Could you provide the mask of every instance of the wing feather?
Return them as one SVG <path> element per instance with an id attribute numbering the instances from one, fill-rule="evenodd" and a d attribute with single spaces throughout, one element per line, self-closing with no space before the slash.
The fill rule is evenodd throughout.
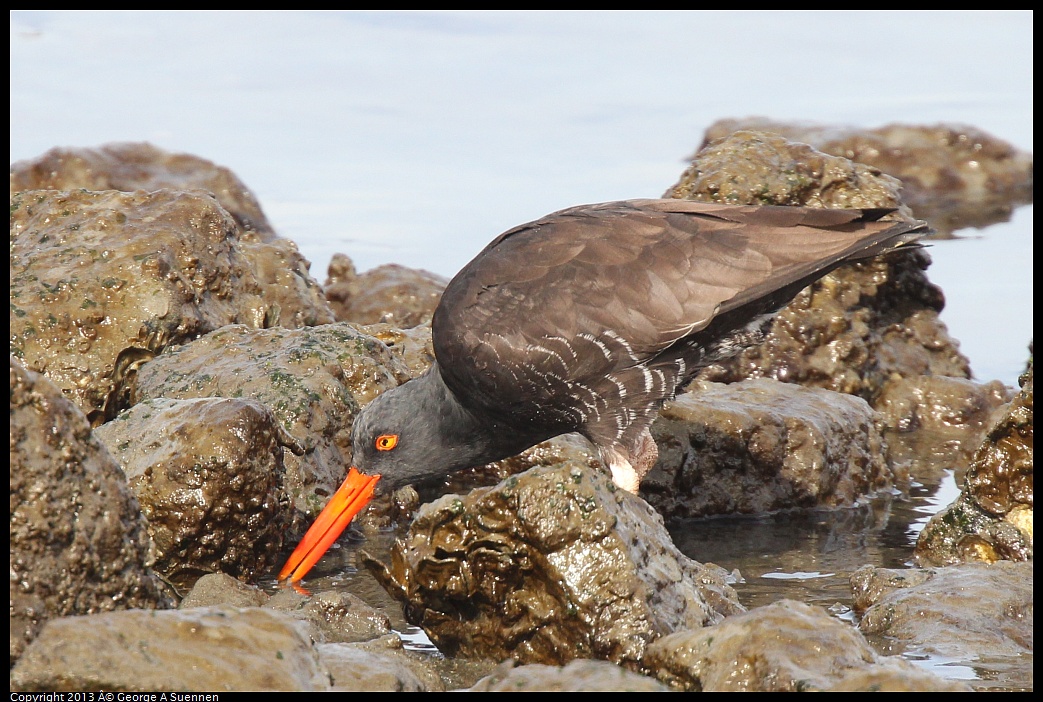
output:
<path id="1" fill-rule="evenodd" d="M 919 238 L 926 229 L 922 222 L 878 221 L 888 210 L 827 210 L 815 208 L 732 206 L 677 200 L 638 200 L 569 208 L 505 232 L 462 269 L 445 290 L 433 322 L 434 347 L 444 379 L 455 392 L 506 412 L 535 400 L 553 404 L 570 382 L 582 384 L 648 361 L 679 340 L 706 327 L 714 317 L 806 280 L 810 281 L 848 260 L 875 255 Z"/>

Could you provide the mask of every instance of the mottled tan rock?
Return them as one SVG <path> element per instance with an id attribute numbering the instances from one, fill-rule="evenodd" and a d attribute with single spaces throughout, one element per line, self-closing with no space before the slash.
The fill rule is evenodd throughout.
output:
<path id="1" fill-rule="evenodd" d="M 194 155 L 168 152 L 148 143 L 109 143 L 96 148 L 57 147 L 36 158 L 18 162 L 11 166 L 10 183 L 12 193 L 29 190 L 86 190 L 93 191 L 116 190 L 122 192 L 168 190 L 202 190 L 212 193 L 224 209 L 228 211 L 243 230 L 254 232 L 262 239 L 273 238 L 275 234 L 255 196 L 231 170 Z"/>
<path id="2" fill-rule="evenodd" d="M 345 692 L 444 692 L 445 688 L 436 676 L 434 685 L 418 676 L 412 667 L 395 655 L 337 643 L 318 645 L 320 660 L 331 675 L 334 691 Z"/>
<path id="3" fill-rule="evenodd" d="M 669 688 L 653 679 L 605 661 L 577 659 L 561 667 L 537 664 L 532 664 L 516 667 L 514 661 L 507 661 L 491 675 L 484 678 L 466 691 L 471 692 L 623 692 L 670 692 Z"/>
<path id="4" fill-rule="evenodd" d="M 366 324 L 386 323 L 402 329 L 407 329 L 430 320 L 448 282 L 445 278 L 421 269 L 412 269 L 396 264 L 387 264 L 358 275 L 351 260 L 343 254 L 335 254 L 328 269 L 328 277 L 324 286 L 326 297 L 333 309 L 337 320 Z"/>
<path id="5" fill-rule="evenodd" d="M 973 686 L 964 681 L 946 679 L 920 667 L 914 663 L 898 656 L 879 657 L 875 664 L 864 668 L 847 670 L 828 690 L 834 692 L 930 692 L 939 691 L 966 692 L 973 691 Z"/>
<path id="6" fill-rule="evenodd" d="M 740 119 L 722 119 L 710 126 L 704 137 L 704 145 L 740 130 L 753 130 L 779 134 L 793 141 L 806 143 L 820 151 L 870 166 L 901 180 L 903 199 L 919 217 L 927 219 L 943 233 L 964 227 L 982 227 L 997 221 L 1006 221 L 1015 206 L 1033 201 L 1033 156 L 976 127 L 958 124 L 915 125 L 897 123 L 873 129 L 845 126 L 781 122 L 760 117 Z"/>
<path id="7" fill-rule="evenodd" d="M 692 562 L 672 545 L 660 516 L 639 498 L 616 489 L 608 475 L 571 462 L 529 470 L 490 488 L 480 488 L 465 496 L 448 495 L 421 508 L 407 535 L 394 545 L 389 568 L 364 555 L 363 561 L 391 594 L 403 601 L 410 621 L 424 628 L 431 640 L 447 655 L 561 665 L 575 658 L 600 658 L 631 667 L 637 666 L 648 643 L 673 629 L 704 627 L 742 610 L 722 568 Z"/>
<path id="8" fill-rule="evenodd" d="M 765 377 L 857 395 L 874 405 L 884 381 L 923 374 L 970 377 L 969 365 L 937 316 L 944 305 L 942 292 L 928 281 L 924 272 L 931 261 L 923 250 L 914 249 L 842 267 L 805 289 L 777 315 L 764 342 L 702 372 L 701 379 L 732 383 L 746 378 Z M 899 195 L 899 182 L 879 171 L 791 142 L 773 133 L 741 131 L 709 144 L 696 155 L 681 180 L 664 196 L 713 202 L 840 207 L 899 208 L 893 216 L 907 216 Z"/>
<path id="9" fill-rule="evenodd" d="M 969 427 L 983 432 L 992 418 L 994 411 L 1010 400 L 1010 392 L 1001 382 L 995 381 L 985 384 L 980 384 L 964 378 L 926 375 L 885 385 L 876 405 L 886 426 L 900 432 L 908 432 L 923 428 L 938 430 L 959 427 Z"/>
<path id="10" fill-rule="evenodd" d="M 213 573 L 200 577 L 181 601 L 179 608 L 184 609 L 224 605 L 239 607 L 261 606 L 268 601 L 269 596 L 255 586 L 247 584 L 229 575 L 222 573 Z"/>
<path id="11" fill-rule="evenodd" d="M 968 563 L 940 568 L 916 569 L 887 569 L 866 565 L 851 576 L 855 610 L 861 614 L 859 628 L 863 633 L 884 638 L 895 653 L 937 656 L 953 664 L 982 665 L 993 671 L 991 685 L 1019 687 L 1031 682 L 1031 656 L 1033 648 L 1033 568 L 1031 562 L 998 561 L 994 563 Z"/>
<path id="12" fill-rule="evenodd" d="M 67 617 L 51 621 L 11 672 L 12 691 L 77 691 L 92 690 L 170 692 L 197 691 L 329 691 L 330 675 L 320 664 L 317 652 L 300 628 L 301 624 L 287 615 L 260 608 L 217 607 L 155 612 L 135 610 L 84 617 Z"/>
<path id="13" fill-rule="evenodd" d="M 917 480 L 925 484 L 939 484 L 947 472 L 953 471 L 961 482 L 975 452 L 996 414 L 1010 398 L 1010 390 L 998 381 L 982 384 L 963 378 L 934 375 L 893 378 L 885 383 L 874 407 L 880 414 L 886 440 L 888 460 L 893 464 L 915 466 Z"/>
<path id="14" fill-rule="evenodd" d="M 666 405 L 652 429 L 660 451 L 658 463 L 642 482 L 642 495 L 666 518 L 766 512 L 790 508 L 849 507 L 868 496 L 892 489 L 907 476 L 896 475 L 884 460 L 882 439 L 876 415 L 864 400 L 843 394 L 760 379 L 727 385 L 703 382 Z"/>
<path id="15" fill-rule="evenodd" d="M 295 242 L 284 238 L 276 238 L 269 240 L 256 240 L 245 233 L 242 248 L 245 256 L 252 262 L 256 274 L 263 285 L 266 299 L 271 304 L 272 314 L 267 326 L 277 325 L 292 328 L 329 324 L 336 320 L 318 282 L 310 276 L 310 262 L 304 259 Z"/>
<path id="16" fill-rule="evenodd" d="M 391 351 L 400 357 L 413 377 L 417 377 L 425 372 L 435 360 L 430 321 L 405 329 L 401 329 L 386 323 L 382 323 L 363 325 L 357 325 L 359 331 L 371 335 L 386 344 Z"/>
<path id="17" fill-rule="evenodd" d="M 1013 399 L 1000 419 L 989 431 L 977 453 L 967 476 L 966 488 L 970 496 L 984 509 L 994 514 L 1005 515 L 1017 508 L 1033 508 L 1033 373 L 1031 365 L 1029 371 L 1021 378 L 1021 390 Z"/>
<path id="18" fill-rule="evenodd" d="M 247 253 L 242 230 L 210 194 L 199 191 L 31 191 L 16 192 L 11 201 L 11 351 L 29 367 L 50 377 L 98 425 L 125 409 L 137 367 L 168 346 L 185 342 L 227 324 L 240 322 L 256 328 L 281 323 L 332 319 L 328 314 L 302 299 L 289 303 L 283 286 L 273 286 L 268 279 L 273 258 L 260 265 Z"/>
<path id="19" fill-rule="evenodd" d="M 1031 367 L 1021 378 L 1022 388 L 989 430 L 974 455 L 969 467 L 960 497 L 932 518 L 918 537 L 915 554 L 916 562 L 921 565 L 945 565 L 968 561 L 1031 560 L 1033 552 L 1033 375 Z"/>
<path id="20" fill-rule="evenodd" d="M 1031 561 L 1033 557 L 1033 507 L 1017 506 L 1005 514 L 995 514 L 984 508 L 965 489 L 954 501 L 932 517 L 918 536 L 912 561 L 921 566 L 941 566 L 972 562 L 992 563 L 1000 560 Z"/>
<path id="21" fill-rule="evenodd" d="M 115 460 L 92 434 L 86 418 L 51 381 L 10 359 L 10 649 L 12 665 L 48 620 L 65 615 L 101 612 L 116 609 L 170 607 L 174 603 L 149 568 L 149 541 L 138 504 Z"/>
<path id="22" fill-rule="evenodd" d="M 805 206 L 832 208 L 902 208 L 900 181 L 874 168 L 842 157 L 832 156 L 807 145 L 764 130 L 733 130 L 705 142 L 677 183 L 665 192 L 664 197 L 730 204 Z M 911 213 L 906 207 L 901 214 L 911 219 Z"/>
<path id="23" fill-rule="evenodd" d="M 156 357 L 139 370 L 133 401 L 138 402 L 152 398 L 242 397 L 253 399 L 270 408 L 288 433 L 304 447 L 302 454 L 286 453 L 284 459 L 287 473 L 285 486 L 297 511 L 315 516 L 344 479 L 351 458 L 350 429 L 360 405 L 366 404 L 382 391 L 409 379 L 408 369 L 380 341 L 361 333 L 346 322 L 292 330 L 281 328 L 256 330 L 240 325 L 229 326 Z"/>
<path id="24" fill-rule="evenodd" d="M 405 690 L 414 689 L 418 684 L 421 691 L 439 692 L 469 687 L 496 668 L 496 663 L 489 661 L 473 661 L 449 658 L 428 651 L 408 650 L 398 634 L 389 634 L 369 641 L 349 644 L 321 644 L 317 646 L 322 661 L 331 672 L 336 690 L 385 689 L 386 684 L 394 688 L 401 686 Z"/>
<path id="25" fill-rule="evenodd" d="M 870 681 L 881 689 L 897 691 L 910 690 L 970 691 L 966 685 L 941 679 L 905 660 L 878 656 L 859 632 L 851 626 L 832 617 L 821 608 L 790 600 L 784 600 L 725 619 L 721 624 L 694 631 L 678 631 L 650 645 L 644 661 L 645 667 L 656 672 L 659 679 L 686 690 L 714 692 L 788 692 L 862 689 Z"/>
<path id="26" fill-rule="evenodd" d="M 184 593 L 204 574 L 221 572 L 251 581 L 277 566 L 276 560 L 295 519 L 288 494 L 284 487 L 283 448 L 294 444 L 268 408 L 255 401 L 239 398 L 204 398 L 184 400 L 159 398 L 141 402 L 95 431 L 119 463 L 142 508 L 154 548 L 156 570 Z"/>
<path id="27" fill-rule="evenodd" d="M 329 323 L 335 320 L 318 283 L 309 274 L 310 264 L 303 258 L 294 242 L 278 237 L 263 212 L 255 196 L 231 170 L 194 155 L 168 152 L 147 143 L 114 143 L 95 148 L 55 148 L 37 158 L 14 164 L 11 169 L 11 193 L 34 189 L 103 191 L 114 190 L 125 192 L 165 190 L 206 192 L 212 194 L 235 221 L 241 231 L 237 243 L 244 256 L 249 260 L 270 304 L 268 323 L 292 327 Z"/>
<path id="28" fill-rule="evenodd" d="M 372 640 L 391 633 L 391 622 L 386 614 L 367 604 L 357 596 L 346 592 L 323 592 L 304 599 L 273 597 L 267 605 L 307 623 L 313 640 L 325 643 L 348 643 Z"/>

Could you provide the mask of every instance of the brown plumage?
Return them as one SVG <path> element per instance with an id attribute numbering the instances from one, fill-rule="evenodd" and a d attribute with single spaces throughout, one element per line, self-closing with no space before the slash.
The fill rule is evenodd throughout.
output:
<path id="1" fill-rule="evenodd" d="M 835 210 L 789 207 L 726 206 L 675 200 L 635 200 L 570 208 L 506 232 L 492 242 L 449 283 L 433 316 L 433 339 L 436 361 L 424 375 L 378 396 L 356 418 L 351 435 L 356 465 L 363 471 L 380 474 L 385 489 L 445 476 L 449 472 L 501 459 L 558 434 L 577 431 L 591 440 L 618 485 L 634 493 L 658 454 L 648 429 L 663 402 L 702 367 L 760 341 L 770 316 L 808 284 L 846 262 L 872 257 L 916 241 L 929 231 L 922 222 L 878 221 L 889 210 Z M 370 498 L 378 476 L 366 476 L 353 469 L 284 566 L 279 579 L 300 580 Z"/>
<path id="2" fill-rule="evenodd" d="M 360 470 L 381 473 L 387 488 L 506 457 L 553 436 L 577 430 L 591 440 L 621 486 L 636 492 L 640 478 L 655 461 L 655 446 L 647 430 L 663 402 L 702 367 L 758 341 L 769 317 L 804 287 L 845 262 L 872 257 L 917 240 L 929 231 L 922 222 L 878 221 L 889 210 L 839 210 L 793 207 L 728 206 L 677 200 L 635 200 L 569 208 L 505 232 L 486 247 L 450 282 L 433 317 L 433 338 L 436 362 L 424 376 L 385 393 L 363 410 L 353 429 L 354 458 Z M 376 437 L 395 435 L 394 450 L 376 450 Z"/>

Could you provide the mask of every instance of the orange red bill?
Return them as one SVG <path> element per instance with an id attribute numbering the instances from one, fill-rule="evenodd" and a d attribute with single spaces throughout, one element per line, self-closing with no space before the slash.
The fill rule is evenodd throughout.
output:
<path id="1" fill-rule="evenodd" d="M 292 584 L 300 581 L 321 558 L 347 527 L 353 517 L 365 507 L 371 499 L 380 475 L 369 476 L 359 472 L 355 467 L 351 467 L 345 480 L 312 524 L 279 573 L 278 579 L 282 581 L 288 578 Z"/>

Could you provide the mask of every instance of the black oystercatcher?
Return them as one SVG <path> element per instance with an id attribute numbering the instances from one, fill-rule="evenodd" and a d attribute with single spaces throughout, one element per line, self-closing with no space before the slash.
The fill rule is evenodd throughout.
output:
<path id="1" fill-rule="evenodd" d="M 869 258 L 916 241 L 929 231 L 923 222 L 879 221 L 889 210 L 844 210 L 795 207 L 721 205 L 669 199 L 626 201 L 569 208 L 505 232 L 468 263 L 447 286 L 432 319 L 435 362 L 424 375 L 378 396 L 355 419 L 352 436 L 355 464 L 370 477 L 352 468 L 345 483 L 327 505 L 280 573 L 280 579 L 300 580 L 370 498 L 380 475 L 389 489 L 508 457 L 556 435 L 578 431 L 592 442 L 617 485 L 634 493 L 658 454 L 648 429 L 663 403 L 699 369 L 761 340 L 771 315 L 812 282 L 844 263 Z"/>

